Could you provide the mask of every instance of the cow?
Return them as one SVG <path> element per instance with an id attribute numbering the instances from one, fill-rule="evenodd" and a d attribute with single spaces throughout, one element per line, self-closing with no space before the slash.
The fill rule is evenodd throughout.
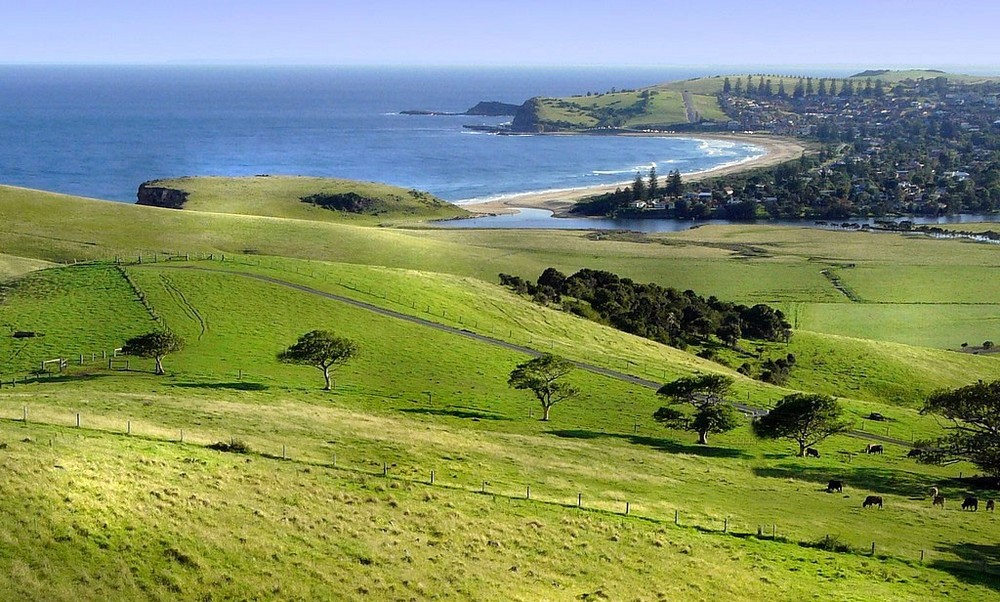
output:
<path id="1" fill-rule="evenodd" d="M 995 511 L 995 500 L 990 498 L 987 502 L 986 506 L 986 510 L 991 512 Z"/>
<path id="2" fill-rule="evenodd" d="M 863 503 L 863 508 L 871 507 L 877 505 L 881 509 L 883 506 L 883 498 L 880 496 L 868 495 Z"/>
<path id="3" fill-rule="evenodd" d="M 909 451 L 907 455 L 908 458 L 918 458 L 923 455 L 923 450 L 919 448 L 914 448 Z"/>
<path id="4" fill-rule="evenodd" d="M 820 453 L 816 449 L 812 448 L 806 448 L 805 451 L 805 456 L 808 457 L 814 457 L 818 458 L 820 457 Z"/>
<path id="5" fill-rule="evenodd" d="M 843 491 L 843 481 L 839 480 L 830 480 L 828 484 L 827 491 L 832 492 L 836 491 L 842 493 Z"/>
<path id="6" fill-rule="evenodd" d="M 867 454 L 882 454 L 884 450 L 883 449 L 883 445 L 879 444 L 868 444 L 866 451 Z"/>
<path id="7" fill-rule="evenodd" d="M 978 511 L 978 498 L 970 496 L 966 498 L 962 504 L 962 509 L 967 510 Z"/>
<path id="8" fill-rule="evenodd" d="M 930 497 L 933 498 L 937 497 L 940 493 L 938 488 L 933 486 L 930 490 Z"/>
<path id="9" fill-rule="evenodd" d="M 943 509 L 945 504 L 946 499 L 943 495 L 934 495 L 932 506 L 941 506 Z"/>

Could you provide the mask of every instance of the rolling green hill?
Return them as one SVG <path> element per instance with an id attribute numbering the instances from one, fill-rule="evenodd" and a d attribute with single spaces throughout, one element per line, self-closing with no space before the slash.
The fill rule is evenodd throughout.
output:
<path id="1" fill-rule="evenodd" d="M 1000 376 L 1000 357 L 949 352 L 963 322 L 994 338 L 988 316 L 996 308 L 995 247 L 953 241 L 762 226 L 709 227 L 656 236 L 381 228 L 310 219 L 140 207 L 0 187 L 0 244 L 19 266 L 46 267 L 40 260 L 101 259 L 100 263 L 11 271 L 0 300 L 0 464 L 5 472 L 0 510 L 13 527 L 2 536 L 0 599 L 43 599 L 641 599 L 799 600 L 820 595 L 846 600 L 947 598 L 982 601 L 997 593 L 996 546 L 1000 525 L 991 514 L 962 512 L 956 501 L 969 494 L 996 496 L 971 478 L 971 465 L 926 466 L 905 457 L 911 440 L 941 433 L 935 420 L 916 411 L 927 391 Z M 585 266 L 739 302 L 781 304 L 797 329 L 790 343 L 765 344 L 763 354 L 795 353 L 799 360 L 783 388 L 738 375 L 739 352 L 720 350 L 721 363 L 635 337 L 515 295 L 495 284 L 498 271 L 534 278 L 548 265 L 569 272 Z M 756 441 L 746 424 L 699 447 L 690 433 L 665 429 L 650 418 L 662 402 L 649 386 L 698 371 L 732 375 L 738 401 L 765 408 L 793 389 L 839 395 L 861 436 L 839 435 L 819 445 L 821 458 L 796 458 L 789 443 Z M 555 352 L 593 367 L 569 376 L 582 395 L 555 407 L 547 424 L 530 394 L 507 387 L 509 370 L 529 357 L 523 348 Z M 334 392 L 324 394 L 319 370 L 277 363 L 276 355 L 302 332 L 325 327 L 359 342 L 360 355 L 336 372 Z M 167 377 L 154 377 L 151 360 L 119 358 L 110 370 L 101 355 L 160 322 L 186 338 L 185 348 L 166 357 Z M 38 377 L 27 372 L 53 356 L 70 359 L 63 375 Z M 887 437 L 885 455 L 860 454 L 871 435 Z M 240 439 L 251 453 L 229 454 L 206 446 Z M 935 485 L 950 499 L 944 510 L 932 507 L 925 493 Z M 248 214 L 251 205 L 224 195 L 212 203 Z M 850 301 L 824 273 L 832 272 L 862 300 Z M 860 508 L 866 494 L 883 495 L 883 511 Z M 846 481 L 843 495 L 824 492 L 833 477 Z M 30 330 L 45 336 L 14 340 L 14 330 Z M 906 344 L 923 336 L 942 344 Z M 907 324 L 936 314 L 940 322 Z"/>

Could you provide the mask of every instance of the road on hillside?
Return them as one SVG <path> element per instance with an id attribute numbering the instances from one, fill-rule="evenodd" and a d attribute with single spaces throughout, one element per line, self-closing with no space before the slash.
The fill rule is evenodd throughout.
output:
<path id="1" fill-rule="evenodd" d="M 694 106 L 693 99 L 691 93 L 687 91 L 682 92 L 682 96 L 686 112 L 686 117 L 689 123 L 698 123 L 698 114 Z"/>
<path id="2" fill-rule="evenodd" d="M 315 289 L 308 286 L 265 275 L 250 273 L 191 266 L 175 266 L 166 267 L 185 269 L 240 276 L 296 290 L 308 294 L 339 302 L 380 315 L 405 321 L 528 355 L 534 357 L 540 357 L 544 353 L 534 349 L 494 338 L 392 310 L 344 296 Z M 661 387 L 661 383 L 585 362 L 567 359 L 575 366 L 586 371 L 655 390 Z M 908 447 L 912 442 L 852 429 L 847 434 L 858 438 L 890 443 Z M 734 407 L 748 416 L 758 416 L 766 414 L 768 410 L 733 402 Z"/>

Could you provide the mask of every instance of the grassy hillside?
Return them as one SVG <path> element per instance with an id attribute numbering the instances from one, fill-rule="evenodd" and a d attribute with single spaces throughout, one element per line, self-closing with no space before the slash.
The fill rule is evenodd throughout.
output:
<path id="1" fill-rule="evenodd" d="M 465 216 L 468 212 L 427 193 L 381 184 L 340 179 L 288 176 L 256 176 L 252 177 L 188 177 L 176 179 L 158 180 L 148 184 L 152 186 L 184 191 L 189 194 L 182 208 L 186 210 L 273 217 L 366 224 L 451 218 Z M 357 206 L 350 210 L 329 208 L 322 205 L 322 199 L 354 198 Z M 303 201 L 312 198 L 313 202 Z"/>
<path id="2" fill-rule="evenodd" d="M 570 599 L 600 589 L 610 597 L 634 589 L 637 574 L 657 592 L 697 591 L 697 595 L 792 599 L 822 587 L 832 570 L 844 599 L 851 599 L 850 582 L 876 574 L 887 598 L 905 598 L 949 591 L 956 600 L 988 596 L 987 574 L 975 579 L 963 570 L 968 546 L 992 546 L 1000 526 L 987 515 L 933 510 L 921 493 L 934 483 L 954 498 L 970 489 L 954 478 L 961 467 L 921 467 L 904 458 L 905 448 L 890 446 L 887 456 L 850 458 L 865 442 L 843 436 L 821 445 L 822 460 L 792 459 L 788 444 L 758 444 L 744 427 L 700 449 L 689 434 L 661 429 L 647 419 L 659 403 L 649 390 L 581 372 L 572 378 L 585 395 L 556 408 L 548 425 L 530 417 L 531 397 L 506 387 L 505 375 L 522 355 L 232 274 L 200 272 L 159 263 L 127 268 L 157 313 L 189 342 L 185 350 L 167 358 L 168 378 L 153 378 L 148 364 L 133 359 L 132 372 L 106 372 L 88 364 L 65 379 L 0 390 L 0 417 L 19 418 L 27 404 L 30 424 L 0 427 L 8 485 L 4 511 L 27 528 L 7 532 L 3 591 L 61 600 L 81 575 L 118 575 L 117 566 L 136 567 L 123 578 L 92 579 L 74 585 L 76 598 L 167 596 L 197 597 L 208 591 L 279 598 L 429 595 L 447 590 L 460 598 Z M 289 269 L 288 277 L 332 287 L 334 274 L 361 291 L 385 286 L 386 305 L 406 306 L 394 293 L 405 289 L 415 301 L 482 318 L 481 328 L 505 316 L 520 340 L 541 332 L 582 342 L 578 353 L 589 356 L 588 329 L 600 341 L 614 334 L 533 305 L 471 280 L 346 265 L 324 278 Z M 277 364 L 274 353 L 314 326 L 332 328 L 361 342 L 362 355 L 338 373 L 335 394 L 322 394 L 317 370 Z M 875 541 L 888 561 L 744 538 L 771 523 L 792 542 L 814 541 L 829 533 L 858 550 Z M 40 274 L 68 285 L 73 274 L 86 274 L 78 292 L 134 304 L 119 287 L 96 275 L 115 268 L 73 267 Z M 239 436 L 265 456 L 231 457 L 199 446 Z M 889 504 L 884 512 L 861 511 L 861 495 L 880 492 Z M 850 484 L 844 496 L 820 492 L 833 474 Z M 731 575 L 731 581 L 688 576 L 688 558 L 709 573 Z M 899 409 L 886 415 L 920 428 L 914 413 Z M 924 566 L 916 562 L 921 549 L 933 548 Z M 143 328 L 147 318 L 137 311 L 132 326 Z M 718 533 L 726 523 L 741 539 Z M 41 474 L 56 486 L 35 487 Z M 620 516 L 627 500 L 634 518 Z M 578 492 L 587 511 L 575 510 Z M 385 462 L 391 478 L 380 477 Z"/>
<path id="3" fill-rule="evenodd" d="M 138 207 L 2 188 L 0 245 L 15 256 L 53 260 L 144 256 L 142 265 L 79 265 L 34 271 L 5 285 L 0 306 L 0 445 L 0 463 L 6 475 L 0 509 L 11 525 L 0 547 L 0 598 L 23 599 L 396 599 L 740 599 L 799 600 L 822 593 L 841 599 L 986 599 L 996 594 L 999 524 L 991 514 L 962 512 L 957 501 L 969 494 L 996 497 L 973 480 L 971 465 L 925 466 L 906 458 L 909 440 L 941 433 L 935 420 L 914 411 L 928 391 L 1000 376 L 998 356 L 979 356 L 904 344 L 909 338 L 948 341 L 974 327 L 988 335 L 997 297 L 994 247 L 926 238 L 756 226 L 709 227 L 668 235 L 406 230 L 310 220 Z M 764 345 L 766 354 L 794 353 L 799 360 L 784 388 L 736 375 L 737 356 L 718 364 L 535 304 L 494 285 L 499 271 L 535 278 L 548 265 L 569 272 L 586 266 L 734 301 L 780 303 L 797 328 L 791 343 Z M 856 427 L 891 439 L 883 456 L 860 454 L 867 439 L 841 435 L 818 445 L 822 458 L 797 459 L 789 443 L 756 441 L 746 424 L 699 447 L 690 433 L 665 429 L 650 419 L 662 402 L 649 387 L 578 369 L 569 378 L 583 394 L 554 408 L 552 422 L 539 422 L 537 401 L 505 384 L 511 368 L 529 356 L 520 351 L 324 298 L 325 291 L 425 320 L 659 382 L 701 371 L 733 375 L 739 401 L 765 407 L 794 389 L 839 395 Z M 277 363 L 275 354 L 312 328 L 328 328 L 359 341 L 361 354 L 336 373 L 333 393 L 322 393 L 319 370 Z M 167 377 L 153 377 L 151 360 L 130 359 L 129 371 L 90 358 L 154 326 L 153 313 L 186 339 L 186 347 L 166 358 Z M 42 358 L 78 355 L 62 376 L 9 385 L 6 376 L 34 368 Z M 253 452 L 242 457 L 205 448 L 234 437 L 245 441 Z M 933 508 L 925 493 L 935 485 L 950 499 L 945 509 Z M 885 510 L 862 510 L 867 494 L 883 495 Z M 847 553 L 808 547 L 827 535 Z M 842 495 L 824 492 L 832 477 L 848 484 Z M 7 332 L 24 328 L 46 336 L 14 340 Z M 177 253 L 211 253 L 212 260 L 183 261 Z M 862 301 L 854 302 L 838 289 L 830 275 Z M 269 276 L 306 290 L 253 278 Z M 887 422 L 865 420 L 872 411 L 885 415 Z"/>

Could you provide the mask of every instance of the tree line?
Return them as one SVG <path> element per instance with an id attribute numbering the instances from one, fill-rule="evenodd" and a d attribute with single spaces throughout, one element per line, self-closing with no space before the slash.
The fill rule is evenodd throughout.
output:
<path id="1" fill-rule="evenodd" d="M 741 338 L 771 341 L 787 341 L 791 335 L 791 326 L 781 311 L 764 304 L 749 306 L 723 301 L 713 296 L 705 298 L 690 290 L 681 291 L 653 283 L 642 284 L 607 271 L 584 269 L 567 276 L 551 266 L 541 274 L 534 284 L 518 276 L 499 274 L 500 283 L 518 293 L 532 296 L 537 302 L 560 305 L 564 310 L 598 322 L 608 324 L 620 330 L 682 349 L 695 342 L 705 342 L 713 335 L 726 345 L 735 347 Z"/>

